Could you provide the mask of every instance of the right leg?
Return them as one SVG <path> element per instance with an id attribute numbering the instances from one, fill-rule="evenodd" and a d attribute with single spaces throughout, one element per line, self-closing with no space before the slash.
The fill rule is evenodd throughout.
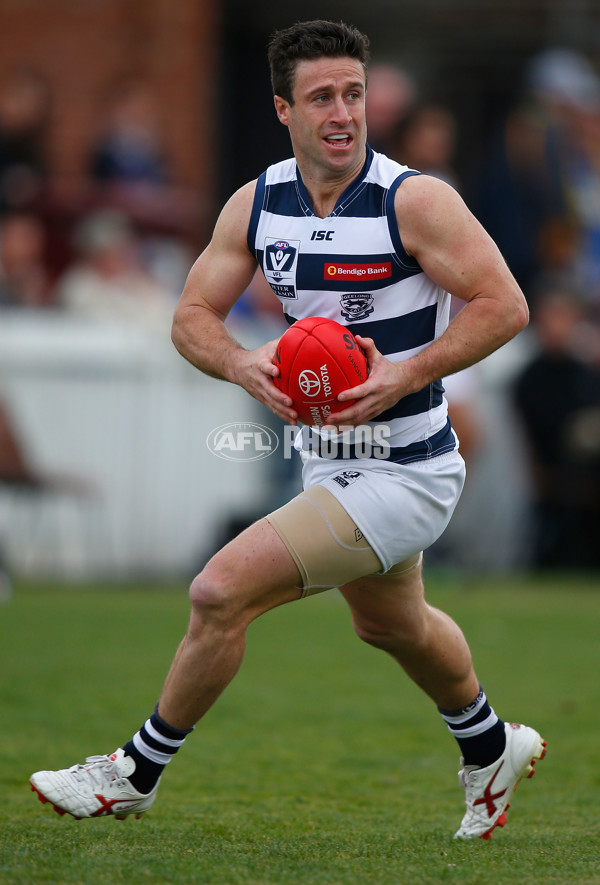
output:
<path id="1" fill-rule="evenodd" d="M 210 707 L 236 673 L 244 652 L 246 626 L 258 615 L 283 603 L 301 597 L 302 582 L 293 558 L 273 527 L 264 519 L 251 526 L 216 555 L 191 585 L 192 608 L 187 632 L 179 647 L 165 682 L 157 710 L 130 741 L 110 755 L 88 757 L 85 764 L 57 771 L 39 771 L 32 776 L 31 784 L 42 802 L 50 802 L 59 814 L 67 812 L 78 818 L 113 814 L 118 817 L 134 814 L 139 817 L 153 804 L 163 768 L 182 743 L 185 735 Z"/>
<path id="2" fill-rule="evenodd" d="M 162 691 L 158 708 L 161 717 L 177 729 L 190 729 L 212 705 L 237 672 L 244 654 L 246 629 L 249 623 L 261 614 L 283 603 L 299 598 L 302 593 L 302 583 L 294 561 L 277 533 L 265 519 L 257 522 L 217 553 L 193 582 L 190 589 L 191 611 L 188 628 L 175 656 Z"/>

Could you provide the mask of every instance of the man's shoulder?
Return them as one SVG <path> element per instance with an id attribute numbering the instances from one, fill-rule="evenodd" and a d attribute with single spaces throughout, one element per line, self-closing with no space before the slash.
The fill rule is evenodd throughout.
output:
<path id="1" fill-rule="evenodd" d="M 284 183 L 289 181 L 293 181 L 297 179 L 297 165 L 294 156 L 270 165 L 269 165 L 263 174 L 267 184 L 271 184 Z"/>
<path id="2" fill-rule="evenodd" d="M 372 151 L 371 156 L 372 158 L 367 173 L 366 179 L 389 186 L 397 179 L 403 175 L 409 174 L 415 176 L 421 175 L 418 171 L 407 166 L 383 153 Z"/>
<path id="3" fill-rule="evenodd" d="M 225 236 L 235 241 L 238 237 L 241 242 L 245 242 L 247 230 L 253 207 L 257 185 L 257 178 L 241 186 L 227 200 L 220 213 L 214 231 L 215 236 Z"/>
<path id="4" fill-rule="evenodd" d="M 401 211 L 405 213 L 414 212 L 420 215 L 434 214 L 443 217 L 445 213 L 455 211 L 464 206 L 463 200 L 453 186 L 440 179 L 428 174 L 407 174 L 396 191 L 395 198 L 395 206 L 397 211 Z"/>

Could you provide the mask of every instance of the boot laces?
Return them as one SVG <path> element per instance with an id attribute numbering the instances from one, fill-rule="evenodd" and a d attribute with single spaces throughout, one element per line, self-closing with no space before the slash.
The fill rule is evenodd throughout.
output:
<path id="1" fill-rule="evenodd" d="M 70 769 L 72 775 L 79 783 L 89 779 L 99 787 L 106 782 L 121 781 L 125 779 L 120 776 L 115 759 L 108 755 L 93 755 L 86 758 L 85 764 L 77 764 Z"/>

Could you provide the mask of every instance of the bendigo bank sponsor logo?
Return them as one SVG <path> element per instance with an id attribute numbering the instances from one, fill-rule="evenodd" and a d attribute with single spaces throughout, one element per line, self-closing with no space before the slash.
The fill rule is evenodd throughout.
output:
<path id="1" fill-rule="evenodd" d="M 390 278 L 392 274 L 391 262 L 371 263 L 333 263 L 329 262 L 324 264 L 324 279 L 329 280 L 359 281 Z"/>

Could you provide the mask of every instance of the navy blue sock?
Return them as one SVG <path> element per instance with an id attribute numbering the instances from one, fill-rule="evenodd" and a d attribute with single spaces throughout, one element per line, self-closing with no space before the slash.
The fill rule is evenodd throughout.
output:
<path id="1" fill-rule="evenodd" d="M 155 787 L 165 767 L 183 744 L 186 736 L 194 729 L 180 730 L 172 727 L 158 715 L 158 704 L 154 712 L 132 739 L 123 746 L 124 753 L 134 759 L 136 763 L 136 769 L 129 778 L 132 784 L 140 793 L 147 794 Z"/>
<path id="2" fill-rule="evenodd" d="M 451 733 L 456 739 L 461 750 L 465 765 L 475 765 L 481 767 L 486 767 L 498 759 L 504 751 L 506 743 L 504 722 L 499 719 L 489 704 L 481 686 L 480 693 L 472 703 L 459 710 L 449 711 L 438 708 Z"/>

